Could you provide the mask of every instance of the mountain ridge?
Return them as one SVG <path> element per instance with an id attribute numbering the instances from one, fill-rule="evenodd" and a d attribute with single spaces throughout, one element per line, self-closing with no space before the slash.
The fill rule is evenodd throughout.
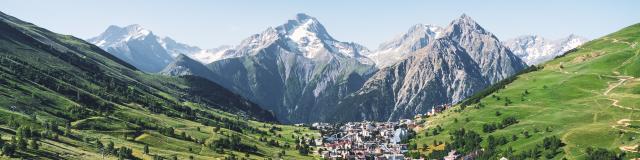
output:
<path id="1" fill-rule="evenodd" d="M 442 27 L 426 24 L 417 24 L 412 27 L 405 33 L 399 35 L 389 41 L 384 42 L 379 45 L 378 49 L 372 53 L 367 56 L 375 61 L 378 68 L 386 67 L 395 63 L 411 55 L 408 53 L 410 53 L 424 47 L 428 44 L 435 39 L 440 37 L 443 31 Z"/>
<path id="2" fill-rule="evenodd" d="M 224 45 L 217 48 L 209 49 L 202 49 L 198 47 L 179 42 L 170 37 L 156 35 L 150 30 L 145 28 L 138 24 L 133 24 L 122 27 L 111 24 L 103 33 L 95 37 L 86 40 L 109 52 L 117 57 L 126 61 L 146 72 L 154 73 L 162 71 L 172 61 L 181 54 L 186 55 L 204 64 L 207 64 L 222 59 L 237 57 L 237 55 L 230 55 L 226 53 L 233 47 Z"/>
<path id="3" fill-rule="evenodd" d="M 96 37 L 86 40 L 93 43 L 119 58 L 135 66 L 141 70 L 147 72 L 158 72 L 173 60 L 168 51 L 164 49 L 162 44 L 158 41 L 159 37 L 155 35 L 149 30 L 143 28 L 139 25 L 134 24 L 124 27 L 120 27 L 113 25 L 109 26 L 105 31 L 105 32 Z"/>
<path id="4" fill-rule="evenodd" d="M 516 38 L 505 41 L 504 44 L 514 52 L 518 56 L 522 59 L 526 61 L 530 65 L 536 65 L 545 62 L 563 54 L 563 53 L 575 48 L 584 43 L 588 41 L 587 39 L 582 37 L 572 34 L 566 37 L 554 40 L 547 39 L 543 37 L 535 35 L 526 35 L 520 36 Z"/>
<path id="5" fill-rule="evenodd" d="M 375 69 L 371 60 L 363 55 L 369 51 L 364 47 L 355 43 L 338 41 L 329 35 L 323 25 L 316 18 L 303 14 L 297 14 L 294 18 L 277 27 L 270 27 L 260 33 L 248 37 L 229 51 L 231 55 L 238 55 L 238 57 L 219 60 L 206 65 L 214 74 L 210 75 L 200 75 L 223 85 L 231 90 L 259 103 L 275 113 L 284 121 L 295 122 L 309 122 L 328 118 L 326 113 L 332 112 L 335 108 L 330 104 L 337 102 L 338 98 L 356 90 Z"/>
<path id="6" fill-rule="evenodd" d="M 494 35 L 485 30 L 468 16 L 463 15 L 459 18 L 454 20 L 443 30 L 441 37 L 434 38 L 423 48 L 409 53 L 405 53 L 408 57 L 389 67 L 383 68 L 364 84 L 363 88 L 339 102 L 339 107 L 351 111 L 339 113 L 335 121 L 373 120 L 378 121 L 394 121 L 400 119 L 413 117 L 413 115 L 425 113 L 434 106 L 452 104 L 504 78 L 514 74 L 525 68 L 526 64 L 504 47 Z M 450 57 L 440 57 L 440 54 L 451 55 L 461 55 Z M 406 43 L 415 43 L 415 41 L 409 41 Z"/>

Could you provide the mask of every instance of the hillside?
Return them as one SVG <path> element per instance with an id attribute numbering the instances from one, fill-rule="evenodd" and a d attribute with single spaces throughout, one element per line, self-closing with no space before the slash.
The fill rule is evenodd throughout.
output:
<path id="1" fill-rule="evenodd" d="M 191 76 L 172 77 L 146 74 L 94 45 L 72 36 L 57 34 L 0 12 L 0 88 L 0 144 L 4 158 L 51 159 L 93 159 L 108 158 L 139 159 L 172 158 L 186 159 L 190 157 L 197 159 L 209 159 L 235 156 L 253 159 L 262 159 L 268 157 L 279 157 L 296 159 L 312 157 L 306 155 L 312 143 L 305 141 L 298 143 L 301 139 L 318 138 L 317 132 L 301 127 L 278 125 L 272 113 L 208 80 Z"/>
<path id="2" fill-rule="evenodd" d="M 512 159 L 538 158 L 559 159 L 626 159 L 637 157 L 636 148 L 640 142 L 637 138 L 640 133 L 640 114 L 635 113 L 640 110 L 640 75 L 640 24 L 636 24 L 609 35 L 586 43 L 562 56 L 541 65 L 532 71 L 507 80 L 493 86 L 494 92 L 483 92 L 468 99 L 463 103 L 432 117 L 425 116 L 416 120 L 424 125 L 416 129 L 420 131 L 415 138 L 411 140 L 412 155 L 416 156 L 418 152 L 433 158 L 446 156 L 450 150 L 456 150 L 459 155 L 465 155 L 481 159 L 486 158 L 497 159 L 501 157 Z M 621 151 L 627 154 L 620 155 Z"/>

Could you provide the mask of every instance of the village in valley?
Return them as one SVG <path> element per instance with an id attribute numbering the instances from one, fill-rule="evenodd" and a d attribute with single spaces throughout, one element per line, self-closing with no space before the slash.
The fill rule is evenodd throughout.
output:
<path id="1" fill-rule="evenodd" d="M 441 105 L 432 108 L 428 113 L 416 115 L 414 119 L 402 119 L 397 122 L 372 122 L 368 121 L 358 122 L 350 122 L 343 124 L 317 123 L 313 123 L 311 127 L 319 130 L 322 135 L 322 139 L 315 140 L 318 147 L 317 154 L 324 159 L 370 159 L 393 160 L 401 160 L 405 159 L 405 153 L 409 150 L 407 140 L 414 136 L 417 130 L 428 126 L 422 126 L 426 123 L 416 123 L 425 117 L 432 116 L 445 110 L 451 107 L 448 105 Z"/>

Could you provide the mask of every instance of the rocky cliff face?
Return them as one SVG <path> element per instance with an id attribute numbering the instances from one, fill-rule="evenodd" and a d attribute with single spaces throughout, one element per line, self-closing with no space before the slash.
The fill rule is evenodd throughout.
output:
<path id="1" fill-rule="evenodd" d="M 273 111 L 284 122 L 305 122 L 322 121 L 328 119 L 335 110 L 338 100 L 359 89 L 366 80 L 376 69 L 371 60 L 363 55 L 369 52 L 366 48 L 358 44 L 338 41 L 331 37 L 317 19 L 304 14 L 298 14 L 295 18 L 282 25 L 275 28 L 269 28 L 263 32 L 252 36 L 244 40 L 234 48 L 228 50 L 226 54 L 235 56 L 237 58 L 229 58 L 216 61 L 206 65 L 213 74 L 209 75 L 199 75 L 221 84 L 234 91 L 258 103 L 266 109 Z M 178 70 L 175 65 L 172 69 L 165 69 L 165 71 Z"/>
<path id="2" fill-rule="evenodd" d="M 468 16 L 464 15 L 458 19 L 454 20 L 443 32 L 441 37 L 436 38 L 423 48 L 404 54 L 409 56 L 395 64 L 380 70 L 367 81 L 361 89 L 341 101 L 339 107 L 335 121 L 371 120 L 384 121 L 410 117 L 418 113 L 424 113 L 432 107 L 437 105 L 455 103 L 493 83 L 512 75 L 525 68 L 526 64 L 500 43 L 494 35 L 485 30 Z"/>
<path id="3" fill-rule="evenodd" d="M 201 66 L 190 63 L 173 63 L 163 71 L 164 74 L 177 75 L 193 74 L 210 79 L 258 103 L 264 108 L 273 111 L 281 121 L 296 123 L 301 122 L 374 120 L 384 121 L 410 117 L 418 113 L 423 113 L 437 105 L 455 103 L 490 85 L 510 76 L 528 66 L 502 44 L 494 35 L 483 28 L 468 16 L 464 15 L 450 23 L 446 28 L 429 25 L 415 25 L 406 33 L 390 41 L 383 43 L 377 51 L 371 52 L 359 44 L 336 41 L 315 18 L 300 13 L 295 18 L 280 26 L 268 29 L 261 33 L 251 36 L 232 49 L 228 49 L 225 54 L 235 57 L 219 60 L 206 65 L 209 71 L 204 71 Z"/>
<path id="4" fill-rule="evenodd" d="M 410 53 L 425 47 L 435 39 L 441 37 L 443 33 L 444 28 L 438 26 L 421 24 L 417 24 L 412 27 L 406 32 L 392 39 L 381 44 L 378 49 L 367 56 L 375 61 L 377 68 L 383 68 L 392 65 L 410 56 Z"/>
<path id="5" fill-rule="evenodd" d="M 468 16 L 463 15 L 458 19 L 454 20 L 447 28 L 445 32 L 445 36 L 457 42 L 463 48 L 467 51 L 467 52 L 479 66 L 484 77 L 489 80 L 489 82 L 494 83 L 512 75 L 527 67 L 525 63 L 500 42 L 497 37 L 483 28 Z"/>

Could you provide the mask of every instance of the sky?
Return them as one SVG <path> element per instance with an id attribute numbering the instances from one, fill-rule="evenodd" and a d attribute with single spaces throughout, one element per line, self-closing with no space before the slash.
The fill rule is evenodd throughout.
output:
<path id="1" fill-rule="evenodd" d="M 448 1 L 406 0 L 396 1 L 358 0 L 324 0 L 320 1 L 298 0 L 218 0 L 214 1 L 190 0 L 171 1 L 167 0 L 64 0 L 46 1 L 36 0 L 1 0 L 0 11 L 59 33 L 73 35 L 80 38 L 86 39 L 99 35 L 110 25 L 126 26 L 132 24 L 139 24 L 158 35 L 171 37 L 180 42 L 205 48 L 213 48 L 223 45 L 234 45 L 253 34 L 260 33 L 270 26 L 278 26 L 293 18 L 296 13 L 305 13 L 318 19 L 336 40 L 359 43 L 375 50 L 379 44 L 407 31 L 412 26 L 419 23 L 444 26 L 464 13 L 471 17 L 483 27 L 496 35 L 499 39 L 504 40 L 527 34 L 533 34 L 553 39 L 561 38 L 573 33 L 591 39 L 600 37 L 630 25 L 640 22 L 640 1 L 636 0 L 516 0 L 512 1 L 496 0 L 470 0 Z"/>

